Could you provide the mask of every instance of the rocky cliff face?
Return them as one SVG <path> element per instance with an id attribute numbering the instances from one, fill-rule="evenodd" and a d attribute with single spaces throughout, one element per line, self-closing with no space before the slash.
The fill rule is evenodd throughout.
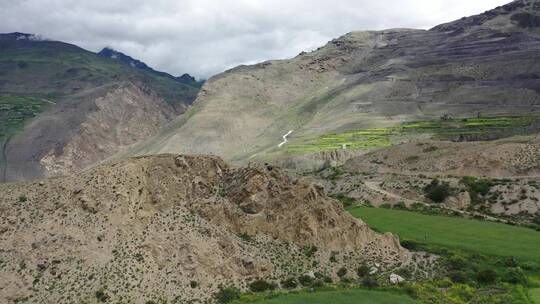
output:
<path id="1" fill-rule="evenodd" d="M 102 160 L 122 150 L 126 146 L 156 133 L 159 128 L 190 106 L 199 89 L 201 83 L 182 81 L 168 74 L 151 69 L 143 63 L 125 55 L 129 60 L 123 61 L 105 57 L 63 42 L 43 40 L 28 33 L 0 34 L 0 108 L 0 181 L 22 180 L 77 171 Z M 130 59 L 140 65 L 131 64 Z"/>
<path id="2" fill-rule="evenodd" d="M 157 133 L 160 128 L 175 117 L 175 111 L 151 88 L 139 82 L 126 82 L 102 87 L 89 93 L 80 94 L 35 118 L 20 132 L 11 138 L 5 148 L 6 157 L 5 180 L 23 180 L 44 176 L 55 176 L 76 172 L 101 161 L 130 145 Z"/>
<path id="3" fill-rule="evenodd" d="M 182 301 L 209 299 L 220 284 L 234 284 L 242 288 L 257 277 L 277 282 L 281 279 L 314 271 L 336 278 L 336 271 L 343 266 L 352 269 L 362 263 L 381 263 L 384 270 L 411 262 L 410 253 L 401 248 L 396 236 L 375 234 L 365 224 L 346 213 L 338 202 L 328 198 L 321 187 L 309 180 L 292 178 L 280 169 L 266 165 L 254 164 L 241 168 L 231 168 L 217 157 L 163 155 L 130 159 L 100 166 L 81 174 L 37 182 L 0 185 L 0 245 L 0 298 L 2 302 L 9 303 L 25 300 L 35 303 L 66 303 L 95 301 L 95 291 L 102 291 L 112 302 L 121 301 L 140 303 L 158 299 Z M 329 256 L 334 254 L 336 263 L 329 263 Z"/>
<path id="4" fill-rule="evenodd" d="M 303 53 L 291 60 L 271 61 L 251 66 L 238 67 L 210 79 L 204 87 L 189 115 L 176 121 L 175 127 L 164 131 L 152 141 L 132 151 L 140 154 L 173 151 L 213 153 L 238 161 L 256 158 L 273 158 L 283 156 L 283 149 L 278 148 L 282 135 L 294 129 L 288 140 L 291 145 L 325 134 L 368 128 L 392 126 L 404 121 L 438 118 L 443 115 L 455 116 L 504 115 L 536 114 L 540 104 L 540 33 L 534 21 L 540 9 L 533 1 L 520 0 L 477 16 L 469 17 L 428 30 L 396 29 L 374 32 L 353 32 L 332 41 L 325 46 L 311 53 Z"/>

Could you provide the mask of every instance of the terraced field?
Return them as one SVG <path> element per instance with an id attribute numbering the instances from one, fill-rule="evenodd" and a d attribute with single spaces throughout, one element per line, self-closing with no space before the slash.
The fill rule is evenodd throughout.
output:
<path id="1" fill-rule="evenodd" d="M 530 133 L 532 124 L 539 120 L 539 116 L 499 116 L 497 117 L 473 118 L 461 118 L 415 121 L 388 128 L 373 128 L 329 134 L 316 138 L 298 139 L 287 146 L 287 151 L 300 153 L 341 149 L 369 149 L 389 146 L 412 136 L 423 135 L 433 139 L 462 141 L 471 140 L 489 140 Z"/>

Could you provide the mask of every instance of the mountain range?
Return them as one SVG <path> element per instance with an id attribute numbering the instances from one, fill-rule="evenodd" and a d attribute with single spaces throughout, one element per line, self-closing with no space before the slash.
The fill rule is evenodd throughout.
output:
<path id="1" fill-rule="evenodd" d="M 302 52 L 293 58 L 239 66 L 200 82 L 187 73 L 178 77 L 154 69 L 138 59 L 108 47 L 97 53 L 69 44 L 20 33 L 0 34 L 0 181 L 0 244 L 0 303 L 8 303 L 353 303 L 537 303 L 540 296 L 540 1 L 517 0 L 481 14 L 442 24 L 428 30 L 400 29 L 350 32 L 311 52 Z"/>
<path id="2" fill-rule="evenodd" d="M 0 137 L 2 149 L 0 161 L 0 178 L 5 181 L 30 179 L 38 177 L 75 172 L 115 154 L 124 148 L 155 133 L 168 122 L 183 112 L 192 104 L 202 84 L 188 74 L 178 77 L 153 70 L 143 63 L 119 52 L 108 49 L 94 53 L 66 43 L 41 39 L 29 34 L 12 33 L 0 35 Z"/>
<path id="3" fill-rule="evenodd" d="M 327 160 L 326 152 L 348 149 L 347 153 L 356 153 L 399 142 L 405 136 L 393 136 L 393 129 L 415 121 L 439 121 L 441 117 L 459 118 L 532 115 L 536 117 L 540 108 L 540 30 L 536 22 L 540 11 L 540 3 L 522 0 L 512 2 L 484 13 L 437 26 L 429 30 L 403 29 L 351 32 L 310 53 L 302 53 L 290 60 L 273 60 L 250 66 L 240 66 L 210 78 L 203 87 L 193 107 L 184 115 L 179 117 L 152 139 L 130 150 L 129 155 L 171 152 L 194 153 L 212 153 L 240 163 L 255 159 L 276 161 L 293 166 L 312 168 Z M 289 132 L 287 144 L 279 147 L 283 136 Z M 369 134 L 376 128 L 379 132 L 392 134 Z M 354 132 L 365 132 L 365 137 Z"/>

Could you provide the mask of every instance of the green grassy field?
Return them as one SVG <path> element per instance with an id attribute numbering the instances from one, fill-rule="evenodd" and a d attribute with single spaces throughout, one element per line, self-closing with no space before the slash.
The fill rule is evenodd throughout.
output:
<path id="1" fill-rule="evenodd" d="M 534 288 L 529 291 L 529 295 L 533 303 L 540 304 L 540 288 Z"/>
<path id="2" fill-rule="evenodd" d="M 490 256 L 514 256 L 520 260 L 536 263 L 540 262 L 540 233 L 531 229 L 512 226 L 504 224 L 450 217 L 427 215 L 405 211 L 380 208 L 357 207 L 349 210 L 352 215 L 362 219 L 371 227 L 379 231 L 397 233 L 401 239 L 415 240 L 425 244 L 480 253 Z"/>
<path id="3" fill-rule="evenodd" d="M 43 99 L 26 96 L 22 96 L 0 95 L 0 141 L 7 137 L 12 133 L 22 128 L 26 120 L 32 118 L 45 109 L 50 104 Z"/>
<path id="4" fill-rule="evenodd" d="M 245 303 L 276 304 L 302 304 L 306 303 L 313 304 L 392 304 L 401 303 L 399 304 L 419 303 L 406 296 L 382 291 L 376 291 L 357 289 L 349 289 L 351 290 L 329 291 L 309 292 L 305 291 L 286 294 L 262 297 L 256 300 L 248 299 L 243 299 L 238 301 L 232 302 L 236 304 Z"/>
<path id="5" fill-rule="evenodd" d="M 516 135 L 524 134 L 528 132 L 525 128 L 538 119 L 538 116 L 500 116 L 498 117 L 472 118 L 460 118 L 444 120 L 438 119 L 418 121 L 406 123 L 392 127 L 382 128 L 373 128 L 328 134 L 315 138 L 300 138 L 295 142 L 291 142 L 287 147 L 287 151 L 294 153 L 300 153 L 341 149 L 345 146 L 348 149 L 367 149 L 391 146 L 393 142 L 399 142 L 400 138 L 417 134 L 428 134 L 431 138 L 439 140 L 452 140 L 461 138 L 482 139 L 486 139 L 501 138 Z"/>
<path id="6" fill-rule="evenodd" d="M 540 304 L 540 277 L 536 276 L 532 276 L 534 277 L 529 277 L 529 283 L 531 287 L 528 292 L 530 300 L 534 303 L 536 304 Z"/>

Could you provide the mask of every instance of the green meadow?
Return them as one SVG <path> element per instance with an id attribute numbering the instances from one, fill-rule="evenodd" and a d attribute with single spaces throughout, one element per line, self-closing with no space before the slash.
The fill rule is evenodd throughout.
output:
<path id="1" fill-rule="evenodd" d="M 360 218 L 372 228 L 382 232 L 391 232 L 399 235 L 401 240 L 412 240 L 429 245 L 453 249 L 463 250 L 493 256 L 508 257 L 512 256 L 524 261 L 540 263 L 540 232 L 528 228 L 512 226 L 506 224 L 452 217 L 428 215 L 405 211 L 380 208 L 357 207 L 349 210 L 353 216 Z"/>
<path id="2" fill-rule="evenodd" d="M 432 281 L 412 283 L 392 289 L 338 288 L 339 284 L 324 288 L 312 290 L 306 289 L 287 293 L 279 292 L 257 294 L 247 293 L 233 303 L 290 304 L 312 303 L 316 304 L 337 303 L 463 303 L 518 303 L 529 304 L 540 303 L 540 233 L 531 229 L 504 224 L 463 218 L 421 214 L 408 211 L 366 207 L 355 207 L 347 210 L 354 216 L 360 218 L 372 228 L 381 232 L 391 232 L 399 235 L 403 243 L 418 244 L 420 250 L 426 250 L 439 253 L 443 263 L 450 271 L 445 278 L 439 278 Z M 477 275 L 487 270 L 494 271 L 494 281 L 482 282 Z M 443 293 L 441 287 L 445 288 Z"/>

